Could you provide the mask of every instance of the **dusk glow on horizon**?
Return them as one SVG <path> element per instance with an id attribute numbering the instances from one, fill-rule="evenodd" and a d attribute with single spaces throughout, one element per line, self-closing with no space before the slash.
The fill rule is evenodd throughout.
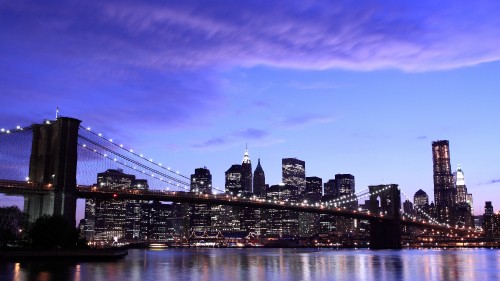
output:
<path id="1" fill-rule="evenodd" d="M 377 184 L 397 184 L 409 197 L 422 188 L 434 202 L 433 181 L 432 140 L 449 140 L 452 171 L 461 165 L 469 193 L 473 194 L 475 215 L 483 214 L 485 201 L 492 201 L 495 211 L 500 211 L 500 155 L 498 127 L 500 116 L 500 1 L 471 2 L 467 1 L 360 1 L 354 5 L 349 1 L 295 1 L 291 2 L 239 1 L 93 1 L 80 3 L 61 1 L 5 1 L 0 4 L 0 128 L 10 129 L 54 118 L 58 107 L 60 115 L 80 119 L 83 126 L 111 141 L 188 177 L 199 167 L 208 167 L 213 177 L 213 186 L 224 190 L 224 172 L 234 164 L 241 164 L 247 143 L 253 170 L 259 158 L 269 185 L 281 183 L 281 158 L 296 158 L 305 161 L 306 175 L 321 177 L 324 183 L 338 174 L 355 175 L 356 191 Z M 23 204 L 22 198 L 1 196 L 1 205 Z M 79 204 L 78 219 L 82 216 L 83 204 Z"/>

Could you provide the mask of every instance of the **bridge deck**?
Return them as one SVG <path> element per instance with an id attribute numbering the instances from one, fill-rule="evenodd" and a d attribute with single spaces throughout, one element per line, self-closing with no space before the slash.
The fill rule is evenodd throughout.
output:
<path id="1" fill-rule="evenodd" d="M 293 211 L 332 215 L 364 220 L 393 221 L 393 218 L 380 214 L 376 214 L 365 211 L 349 210 L 349 209 L 320 205 L 322 204 L 307 204 L 284 201 L 274 201 L 256 198 L 247 198 L 232 196 L 224 194 L 213 195 L 184 192 L 152 190 L 108 190 L 98 189 L 92 186 L 77 186 L 76 191 L 76 197 L 83 198 L 109 200 L 142 200 L 147 201 L 154 200 L 172 202 L 178 202 L 204 204 L 223 205 L 267 209 L 288 210 Z M 42 194 L 54 191 L 50 186 L 42 186 L 27 182 L 19 181 L 0 180 L 0 192 L 9 195 L 38 194 Z M 468 232 L 472 233 L 472 229 L 450 227 L 442 225 L 438 225 L 419 220 L 400 218 L 401 225 L 439 230 L 455 231 L 459 233 Z"/>

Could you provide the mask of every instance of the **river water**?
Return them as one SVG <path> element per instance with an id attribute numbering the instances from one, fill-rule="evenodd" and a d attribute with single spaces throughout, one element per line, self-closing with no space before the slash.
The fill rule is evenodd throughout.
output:
<path id="1" fill-rule="evenodd" d="M 129 250 L 129 254 L 125 259 L 111 262 L 93 262 L 71 263 L 60 262 L 0 263 L 0 280 L 138 280 L 142 281 L 163 280 L 200 281 L 247 280 L 251 281 L 276 280 L 309 280 L 313 281 L 330 280 L 465 280 L 500 280 L 500 250 L 488 249 L 433 250 L 366 250 L 298 249 L 215 249 L 178 248 L 174 249 L 152 250 L 135 249 Z"/>

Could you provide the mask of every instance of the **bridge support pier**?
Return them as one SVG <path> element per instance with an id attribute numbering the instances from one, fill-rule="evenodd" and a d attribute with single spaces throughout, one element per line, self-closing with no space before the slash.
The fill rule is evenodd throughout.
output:
<path id="1" fill-rule="evenodd" d="M 401 238 L 401 228 L 399 220 L 391 220 L 389 221 L 376 218 L 370 220 L 370 249 L 402 249 Z"/>
<path id="2" fill-rule="evenodd" d="M 380 218 L 374 218 L 370 219 L 370 249 L 402 249 L 401 240 L 400 215 L 401 200 L 400 193 L 397 184 L 388 184 L 386 185 L 379 185 L 369 186 L 369 190 L 371 194 L 369 204 L 371 213 L 384 215 L 384 219 Z"/>
<path id="3" fill-rule="evenodd" d="M 75 193 L 76 187 L 77 155 L 78 135 L 79 125 L 81 121 L 73 118 L 63 117 L 59 117 L 56 121 L 33 125 L 33 136 L 29 172 L 29 180 L 42 185 L 43 187 L 52 190 L 48 195 L 26 195 L 24 210 L 28 215 L 31 222 L 43 215 L 62 215 L 71 225 L 75 225 L 76 199 Z"/>

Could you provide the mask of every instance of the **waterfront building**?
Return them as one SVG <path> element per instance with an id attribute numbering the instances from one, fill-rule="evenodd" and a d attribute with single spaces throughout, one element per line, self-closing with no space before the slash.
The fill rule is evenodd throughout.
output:
<path id="1" fill-rule="evenodd" d="M 141 204 L 144 203 L 136 200 L 111 200 L 87 199 L 85 205 L 85 223 L 86 237 L 88 241 L 97 240 L 109 242 L 119 240 L 141 240 Z M 136 180 L 134 175 L 125 174 L 121 169 L 109 169 L 97 175 L 97 184 L 101 189 L 114 190 L 121 190 L 144 189 L 148 188 L 147 181 L 143 180 Z"/>
<path id="2" fill-rule="evenodd" d="M 190 204 L 190 229 L 196 231 L 206 231 L 210 230 L 211 224 L 211 207 L 206 204 Z M 195 169 L 195 173 L 191 175 L 191 182 L 190 191 L 193 192 L 207 194 L 212 194 L 212 176 L 209 170 L 205 167 Z"/>
<path id="3" fill-rule="evenodd" d="M 306 186 L 306 182 L 305 161 L 300 160 L 296 158 L 282 158 L 282 183 L 283 183 L 289 186 L 294 186 L 296 189 L 295 194 L 300 194 L 305 191 Z"/>
<path id="4" fill-rule="evenodd" d="M 451 172 L 449 143 L 446 139 L 432 142 L 433 163 L 434 197 L 437 219 L 441 222 L 450 224 L 454 224 L 455 220 L 455 214 L 454 214 L 456 198 L 456 189 L 454 188 L 453 179 Z"/>
<path id="5" fill-rule="evenodd" d="M 321 202 L 323 185 L 322 184 L 322 179 L 318 177 L 306 177 L 306 191 L 299 196 L 299 201 L 308 204 L 315 204 Z M 320 228 L 320 214 L 301 212 L 299 214 L 299 235 L 302 237 L 310 237 L 318 233 Z"/>
<path id="6" fill-rule="evenodd" d="M 175 204 L 170 204 L 162 203 L 158 201 L 153 201 L 153 203 L 143 204 L 142 213 L 143 241 L 164 243 L 169 242 L 175 242 L 175 239 L 181 237 L 183 233 L 178 233 L 175 227 L 182 218 L 177 215 L 175 211 Z"/>
<path id="7" fill-rule="evenodd" d="M 265 218 L 267 227 L 266 232 L 266 237 L 275 237 L 292 236 L 297 237 L 299 234 L 299 216 L 298 212 L 285 210 L 270 209 L 265 211 Z M 268 188 L 266 195 L 266 200 L 277 201 L 299 202 L 296 193 L 296 187 L 292 185 L 280 184 L 278 185 L 273 185 Z"/>
<path id="8" fill-rule="evenodd" d="M 135 241 L 148 239 L 147 238 L 149 230 L 143 223 L 143 206 L 148 203 L 148 201 L 140 200 L 125 200 L 126 214 L 125 239 L 129 241 Z M 148 190 L 149 186 L 147 180 L 143 179 L 136 179 L 132 181 L 132 190 Z"/>
<path id="9" fill-rule="evenodd" d="M 485 234 L 485 237 L 489 238 L 493 238 L 493 218 L 494 212 L 493 208 L 492 203 L 491 201 L 486 201 L 485 204 L 483 218 L 482 227 Z"/>
<path id="10" fill-rule="evenodd" d="M 266 187 L 265 178 L 265 174 L 260 162 L 260 158 L 259 157 L 258 162 L 258 163 L 254 172 L 253 181 L 253 192 L 256 196 L 260 197 L 265 195 Z"/>

